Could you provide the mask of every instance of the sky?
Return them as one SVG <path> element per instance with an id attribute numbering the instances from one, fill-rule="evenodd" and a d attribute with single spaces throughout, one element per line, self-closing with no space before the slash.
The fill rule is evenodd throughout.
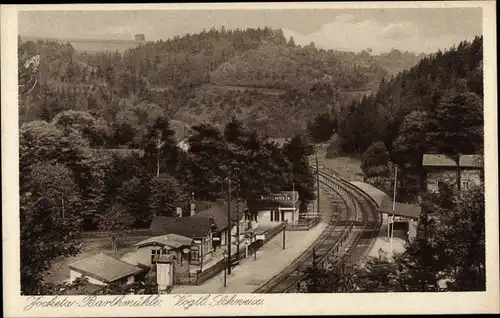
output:
<path id="1" fill-rule="evenodd" d="M 145 10 L 123 11 L 24 11 L 19 13 L 19 35 L 24 36 L 67 39 L 105 39 L 128 40 L 138 33 L 145 34 L 147 40 L 167 39 L 177 35 L 200 32 L 204 29 L 217 28 L 223 26 L 227 29 L 264 27 L 281 28 L 288 39 L 292 35 L 296 44 L 306 45 L 313 41 L 318 48 L 353 51 L 357 52 L 370 47 L 374 53 L 387 52 L 394 48 L 399 50 L 420 53 L 429 53 L 448 48 L 464 40 L 470 40 L 482 33 L 481 8 L 429 8 L 393 9 L 308 9 L 224 10 Z"/>

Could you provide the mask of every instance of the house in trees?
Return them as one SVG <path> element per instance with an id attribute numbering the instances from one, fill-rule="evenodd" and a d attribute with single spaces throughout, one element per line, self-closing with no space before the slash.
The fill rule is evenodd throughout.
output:
<path id="1" fill-rule="evenodd" d="M 256 212 L 251 217 L 258 222 L 260 227 L 273 227 L 285 221 L 292 223 L 293 222 L 297 222 L 299 218 L 299 213 L 300 201 L 298 201 L 299 197 L 297 191 L 284 191 L 268 196 L 262 196 L 258 202 L 256 208 Z"/>
<path id="2" fill-rule="evenodd" d="M 212 238 L 212 221 L 208 218 L 188 216 L 190 217 L 177 217 L 155 216 L 150 223 L 149 232 L 155 236 L 170 234 L 175 234 L 189 238 L 193 240 L 193 243 L 190 247 L 190 251 L 189 260 L 190 264 L 201 265 L 201 266 L 212 258 L 214 250 L 212 243 L 213 239 Z"/>
<path id="3" fill-rule="evenodd" d="M 166 234 L 164 235 L 154 236 L 133 245 L 137 248 L 137 250 L 124 256 L 121 260 L 122 260 L 134 265 L 144 265 L 152 267 L 155 262 L 155 258 L 159 257 L 159 255 L 171 255 L 176 264 L 181 265 L 189 263 L 189 252 L 193 243 L 193 239 L 183 236 L 175 234 Z"/>
<path id="4" fill-rule="evenodd" d="M 145 41 L 145 35 L 143 34 L 135 34 L 134 38 L 136 42 L 137 41 L 141 41 L 141 42 Z"/>
<path id="5" fill-rule="evenodd" d="M 127 285 L 143 279 L 144 275 L 148 272 L 150 268 L 146 266 L 135 266 L 126 262 L 107 255 L 103 253 L 99 253 L 76 262 L 69 265 L 70 273 L 70 281 L 72 282 L 79 278 L 86 278 L 91 285 L 104 286 L 113 283 L 117 283 L 123 285 Z"/>
<path id="6" fill-rule="evenodd" d="M 457 179 L 457 173 L 460 173 L 461 189 L 466 190 L 473 185 L 479 185 L 481 182 L 481 175 L 483 170 L 482 157 L 481 155 L 461 155 L 457 167 L 457 163 L 449 157 L 441 154 L 424 154 L 423 157 L 422 166 L 424 170 L 424 178 L 427 192 L 439 192 L 440 188 L 445 184 L 450 185 L 456 185 Z"/>
<path id="7" fill-rule="evenodd" d="M 249 213 L 245 202 L 241 202 L 233 201 L 229 208 L 226 201 L 219 201 L 215 202 L 204 202 L 198 205 L 203 207 L 194 215 L 198 218 L 206 218 L 212 221 L 212 237 L 214 250 L 222 246 L 227 246 L 227 236 L 229 229 L 231 232 L 232 244 L 237 244 L 236 240 L 239 233 L 240 244 L 245 239 L 244 234 L 250 225 L 244 221 L 249 219 L 245 216 Z M 230 208 L 230 220 L 228 217 L 228 209 Z"/>

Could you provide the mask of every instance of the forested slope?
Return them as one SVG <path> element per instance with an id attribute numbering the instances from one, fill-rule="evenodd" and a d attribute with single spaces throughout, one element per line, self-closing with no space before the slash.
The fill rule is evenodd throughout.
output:
<path id="1" fill-rule="evenodd" d="M 296 46 L 292 39 L 287 42 L 282 31 L 265 28 L 241 30 L 226 30 L 222 28 L 172 38 L 165 41 L 148 42 L 122 53 L 97 53 L 75 52 L 71 45 L 47 41 L 25 41 L 20 44 L 20 64 L 26 56 L 41 53 L 40 76 L 41 80 L 33 92 L 20 98 L 20 121 L 45 120 L 50 122 L 59 112 L 67 110 L 83 111 L 104 120 L 110 128 L 110 137 L 105 145 L 112 147 L 128 147 L 133 145 L 133 137 L 123 137 L 132 133 L 123 131 L 137 128 L 123 127 L 123 120 L 131 110 L 145 104 L 173 119 L 188 125 L 207 122 L 223 125 L 235 117 L 264 134 L 277 137 L 289 137 L 304 130 L 307 122 L 319 114 L 332 111 L 339 112 L 343 104 L 365 92 L 373 91 L 380 79 L 389 74 L 381 65 L 387 62 L 387 56 L 372 56 L 365 52 L 359 54 L 318 49 L 312 44 L 304 47 Z M 416 56 L 410 54 L 403 58 L 397 57 L 393 60 L 404 61 Z M 125 126 L 132 126 L 139 121 L 131 118 Z M 269 89 L 279 89 L 270 93 Z"/>

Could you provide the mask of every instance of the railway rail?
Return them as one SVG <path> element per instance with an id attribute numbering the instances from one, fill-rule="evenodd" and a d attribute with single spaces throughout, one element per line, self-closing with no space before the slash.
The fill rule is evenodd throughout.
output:
<path id="1" fill-rule="evenodd" d="M 319 173 L 319 180 L 325 190 L 333 192 L 335 199 L 335 210 L 326 228 L 315 242 L 284 270 L 253 292 L 256 293 L 283 293 L 298 291 L 300 282 L 307 278 L 307 269 L 313 266 L 322 266 L 326 264 L 333 266 L 338 266 L 348 261 L 353 266 L 353 261 L 363 256 L 374 237 L 378 232 L 380 225 L 375 210 L 376 204 L 368 195 L 347 181 L 332 175 L 322 169 Z"/>

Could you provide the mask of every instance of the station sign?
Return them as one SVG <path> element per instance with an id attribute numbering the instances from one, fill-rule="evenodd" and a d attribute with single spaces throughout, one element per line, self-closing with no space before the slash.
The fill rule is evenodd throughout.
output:
<path id="1" fill-rule="evenodd" d="M 284 201 L 297 202 L 299 198 L 299 195 L 297 191 L 285 191 L 283 192 L 277 193 L 266 196 L 261 196 L 260 200 L 279 201 Z"/>

